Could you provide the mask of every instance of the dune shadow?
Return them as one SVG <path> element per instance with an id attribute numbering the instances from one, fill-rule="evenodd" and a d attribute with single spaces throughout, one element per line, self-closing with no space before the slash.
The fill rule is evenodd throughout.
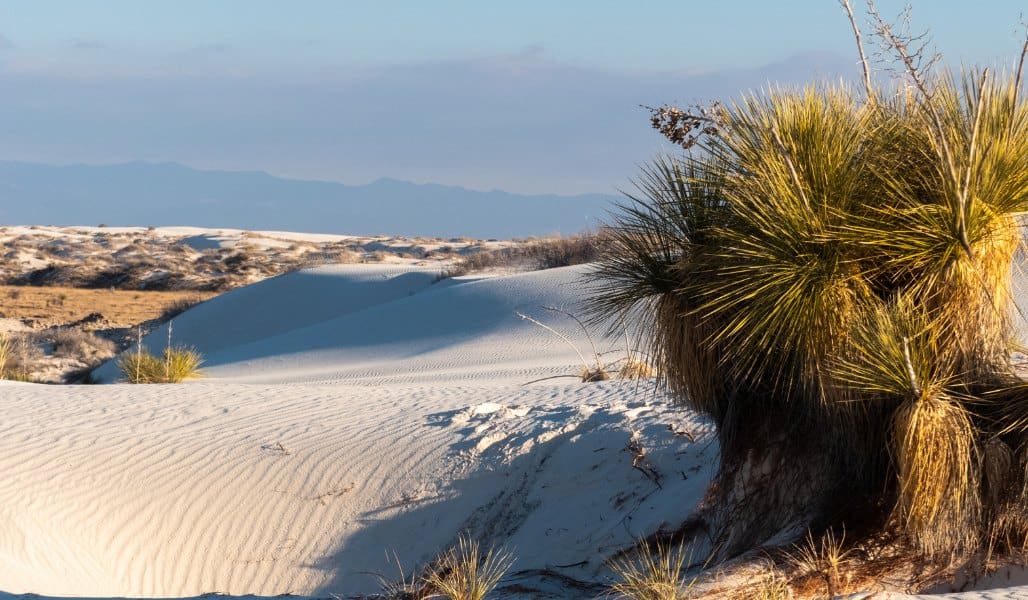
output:
<path id="1" fill-rule="evenodd" d="M 359 515 L 364 524 L 314 566 L 331 574 L 314 594 L 321 596 L 377 593 L 382 581 L 395 581 L 425 568 L 443 551 L 452 546 L 463 533 L 485 546 L 509 550 L 517 560 L 498 588 L 498 597 L 526 594 L 536 598 L 594 598 L 606 591 L 609 577 L 606 561 L 612 554 L 667 523 L 667 507 L 690 497 L 677 482 L 655 482 L 643 471 L 633 468 L 633 458 L 628 446 L 632 436 L 621 414 L 600 411 L 576 420 L 577 407 L 562 406 L 538 419 L 572 425 L 562 427 L 532 426 L 478 451 L 482 460 L 434 494 L 368 510 Z M 475 451 L 475 440 L 462 435 L 449 449 L 452 458 Z M 429 416 L 432 426 L 445 426 L 458 415 L 452 411 Z M 646 435 L 661 435 L 667 424 L 647 424 Z M 672 461 L 687 454 L 680 450 L 665 454 L 669 475 Z M 687 462 L 706 455 L 696 444 Z M 473 424 L 457 423 L 457 428 L 475 429 Z M 705 478 L 698 477 L 699 489 L 705 488 Z"/>

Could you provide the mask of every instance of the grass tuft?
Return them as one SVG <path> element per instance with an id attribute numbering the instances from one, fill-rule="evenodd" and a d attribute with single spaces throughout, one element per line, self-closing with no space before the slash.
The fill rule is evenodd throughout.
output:
<path id="1" fill-rule="evenodd" d="M 0 333 L 0 379 L 4 379 L 7 372 L 7 365 L 13 350 L 13 344 L 11 339 L 8 335 Z"/>
<path id="2" fill-rule="evenodd" d="M 614 561 L 611 566 L 620 581 L 611 587 L 611 592 L 627 600 L 677 600 L 683 597 L 683 592 L 690 584 L 683 581 L 684 571 L 687 560 L 687 555 L 683 547 L 673 548 L 669 545 L 657 544 L 655 557 L 644 544 L 640 544 L 639 553 L 635 559 L 623 558 Z"/>
<path id="3" fill-rule="evenodd" d="M 836 598 L 840 590 L 843 577 L 851 565 L 850 551 L 844 548 L 845 535 L 837 538 L 833 532 L 829 531 L 819 539 L 815 539 L 809 531 L 803 544 L 796 547 L 795 552 L 789 555 L 789 561 L 799 576 L 815 575 L 824 581 L 828 598 Z"/>
<path id="4" fill-rule="evenodd" d="M 160 357 L 144 351 L 138 351 L 126 354 L 119 358 L 117 363 L 129 382 L 135 384 L 179 383 L 185 380 L 202 376 L 200 369 L 203 361 L 201 355 L 194 350 L 182 347 L 170 347 L 165 349 Z"/>
<path id="5" fill-rule="evenodd" d="M 451 600 L 482 600 L 495 588 L 514 562 L 514 558 L 510 553 L 491 548 L 483 552 L 478 542 L 462 535 L 456 545 L 441 555 L 425 579 L 427 586 L 434 591 L 436 595 Z"/>

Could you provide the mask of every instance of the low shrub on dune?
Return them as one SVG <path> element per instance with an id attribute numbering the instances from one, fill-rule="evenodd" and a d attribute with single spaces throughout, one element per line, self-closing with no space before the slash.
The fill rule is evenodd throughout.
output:
<path id="1" fill-rule="evenodd" d="M 145 351 L 128 353 L 118 359 L 118 365 L 130 383 L 139 384 L 166 383 L 178 383 L 190 378 L 200 377 L 201 373 L 199 369 L 203 362 L 202 357 L 196 351 L 182 347 L 169 347 L 164 350 L 161 356 L 157 356 Z"/>
<path id="2" fill-rule="evenodd" d="M 34 380 L 33 373 L 41 353 L 38 347 L 25 335 L 13 335 L 0 333 L 0 379 L 25 382 L 30 382 Z"/>
<path id="3" fill-rule="evenodd" d="M 493 269 L 541 270 L 591 263 L 599 257 L 605 237 L 602 232 L 597 234 L 585 233 L 572 236 L 538 239 L 503 248 L 481 249 L 463 256 L 441 274 L 440 279 L 463 276 L 472 273 Z"/>
<path id="4" fill-rule="evenodd" d="M 686 406 L 711 416 L 718 427 L 722 464 L 708 504 L 714 545 L 725 559 L 783 534 L 852 523 L 898 532 L 921 554 L 940 561 L 985 547 L 1023 548 L 1028 537 L 1025 501 L 1028 497 L 1028 388 L 1013 372 L 1012 268 L 1023 243 L 1018 219 L 1028 208 L 1028 106 L 1021 94 L 1024 54 L 1012 73 L 973 68 L 956 75 L 918 69 L 907 44 L 878 19 L 879 33 L 895 51 L 911 82 L 905 89 L 885 90 L 867 79 L 864 95 L 842 86 L 814 86 L 798 91 L 776 89 L 700 113 L 665 107 L 654 110 L 653 126 L 688 149 L 684 155 L 661 158 L 642 171 L 637 190 L 609 229 L 592 308 L 599 321 L 638 310 L 653 336 L 652 358 L 667 387 Z"/>
<path id="5" fill-rule="evenodd" d="M 188 379 L 202 376 L 200 369 L 204 359 L 200 353 L 190 348 L 172 345 L 173 322 L 169 322 L 167 344 L 161 356 L 157 356 L 143 349 L 141 330 L 135 351 L 124 354 L 117 359 L 117 365 L 124 374 L 128 382 L 135 384 L 178 383 Z"/>
<path id="6" fill-rule="evenodd" d="M 511 554 L 491 548 L 484 551 L 476 541 L 461 535 L 456 545 L 438 558 L 425 579 L 425 583 L 433 597 L 440 597 L 449 600 L 483 600 L 497 585 L 515 561 Z"/>
<path id="7" fill-rule="evenodd" d="M 619 581 L 610 588 L 614 597 L 626 600 L 678 600 L 685 597 L 682 593 L 693 584 L 684 578 L 687 567 L 687 554 L 682 547 L 675 548 L 665 544 L 657 544 L 655 555 L 644 543 L 640 543 L 635 559 L 625 557 L 614 560 L 611 566 Z"/>

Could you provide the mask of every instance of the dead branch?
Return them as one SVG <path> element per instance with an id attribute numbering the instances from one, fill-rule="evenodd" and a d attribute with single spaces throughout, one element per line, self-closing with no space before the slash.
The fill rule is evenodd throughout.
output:
<path id="1" fill-rule="evenodd" d="M 849 0 L 839 0 L 847 14 L 854 34 L 858 52 L 861 62 L 863 73 L 865 90 L 868 104 L 876 104 L 876 98 L 871 79 L 870 65 L 864 51 L 860 29 L 857 23 Z"/>
<path id="2" fill-rule="evenodd" d="M 696 106 L 693 111 L 688 112 L 673 106 L 667 105 L 655 107 L 640 105 L 651 113 L 651 126 L 662 134 L 670 141 L 688 150 L 697 144 L 703 136 L 718 136 L 721 128 L 725 125 L 724 110 L 720 102 L 715 101 L 709 106 Z"/>

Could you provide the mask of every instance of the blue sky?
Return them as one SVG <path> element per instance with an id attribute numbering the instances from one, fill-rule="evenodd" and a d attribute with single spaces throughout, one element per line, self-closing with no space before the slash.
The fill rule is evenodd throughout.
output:
<path id="1" fill-rule="evenodd" d="M 772 80 L 797 83 L 813 78 L 855 75 L 853 44 L 844 14 L 834 0 L 640 1 L 327 1 L 64 1 L 34 0 L 30 2 L 0 1 L 0 90 L 6 101 L 0 119 L 0 160 L 103 163 L 133 160 L 172 161 L 207 168 L 266 170 L 278 175 L 362 183 L 382 176 L 526 192 L 610 191 L 625 184 L 637 164 L 662 149 L 638 105 L 693 101 L 734 95 Z M 1020 45 L 1017 24 L 1024 0 L 922 0 L 914 5 L 914 29 L 928 29 L 950 63 L 1011 61 Z M 878 0 L 883 15 L 898 15 L 902 2 Z"/>

